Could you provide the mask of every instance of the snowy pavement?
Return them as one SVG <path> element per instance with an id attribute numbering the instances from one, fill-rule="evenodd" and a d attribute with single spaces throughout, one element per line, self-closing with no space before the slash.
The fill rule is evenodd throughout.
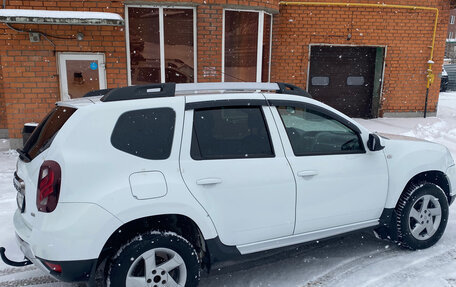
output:
<path id="1" fill-rule="evenodd" d="M 233 265 L 216 269 L 209 275 L 203 275 L 200 286 L 204 287 L 215 286 L 219 287 L 244 286 L 304 287 L 325 286 L 364 286 L 368 287 L 387 286 L 424 286 L 429 287 L 456 286 L 456 203 L 450 210 L 450 217 L 447 229 L 440 242 L 431 248 L 414 252 L 401 249 L 389 242 L 378 240 L 368 232 L 357 232 L 340 237 L 299 246 L 276 250 L 245 258 Z M 423 118 L 358 120 L 362 124 L 373 131 L 413 136 L 441 143 L 448 147 L 456 160 L 456 93 L 442 93 L 439 102 L 439 111 L 437 117 L 422 119 Z M 17 156 L 16 152 L 0 152 L 0 246 L 5 246 L 9 256 L 17 260 L 21 259 L 20 253 L 14 241 L 14 233 L 12 225 L 12 216 L 16 208 L 15 196 L 16 192 L 12 185 L 12 180 Z M 81 285 L 57 282 L 32 266 L 21 268 L 10 268 L 0 262 L 0 287 L 9 286 L 28 286 L 73 287 Z"/>

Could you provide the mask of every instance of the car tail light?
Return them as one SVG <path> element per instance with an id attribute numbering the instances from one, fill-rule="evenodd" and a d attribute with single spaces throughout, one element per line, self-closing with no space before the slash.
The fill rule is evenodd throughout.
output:
<path id="1" fill-rule="evenodd" d="M 43 261 L 43 262 L 50 270 L 55 272 L 60 273 L 62 272 L 62 268 L 61 265 L 52 263 L 51 262 Z"/>
<path id="2" fill-rule="evenodd" d="M 59 199 L 61 180 L 61 169 L 58 163 L 54 161 L 45 161 L 40 168 L 38 182 L 37 197 L 36 202 L 38 210 L 39 211 L 48 213 L 54 211 L 57 205 Z"/>

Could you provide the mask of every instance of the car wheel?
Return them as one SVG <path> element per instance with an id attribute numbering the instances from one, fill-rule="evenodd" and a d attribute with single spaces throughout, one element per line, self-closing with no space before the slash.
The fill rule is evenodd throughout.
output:
<path id="1" fill-rule="evenodd" d="M 107 286 L 118 287 L 137 287 L 141 286 L 154 287 L 172 287 L 176 286 L 189 287 L 197 287 L 200 276 L 200 265 L 197 253 L 191 243 L 179 235 L 169 232 L 160 232 L 154 231 L 136 237 L 121 247 L 115 256 L 111 260 L 107 278 Z"/>
<path id="2" fill-rule="evenodd" d="M 434 245 L 440 239 L 443 234 L 447 224 L 449 209 L 448 204 L 448 200 L 443 190 L 437 185 L 430 183 L 423 183 L 416 185 L 411 185 L 404 193 L 401 197 L 396 207 L 397 219 L 397 236 L 398 243 L 402 246 L 413 250 L 418 249 L 424 249 Z"/>

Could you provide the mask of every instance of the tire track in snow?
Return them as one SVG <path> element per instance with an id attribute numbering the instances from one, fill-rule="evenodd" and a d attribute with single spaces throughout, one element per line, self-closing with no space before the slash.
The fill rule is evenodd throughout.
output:
<path id="1" fill-rule="evenodd" d="M 393 264 L 390 265 L 395 267 L 389 268 L 387 272 L 372 278 L 372 274 L 370 271 L 371 277 L 367 281 L 361 282 L 357 282 L 356 286 L 370 287 L 391 286 L 399 286 L 403 284 L 395 285 L 395 282 L 404 282 L 417 273 L 422 273 L 423 270 L 431 269 L 435 270 L 440 266 L 447 266 L 451 260 L 456 260 L 456 248 L 451 249 L 446 249 L 436 254 L 419 259 L 413 258 L 421 251 L 414 251 L 404 255 L 400 255 L 408 250 L 397 249 L 395 250 L 390 249 L 383 251 L 373 252 L 369 254 L 346 261 L 319 277 L 307 283 L 302 287 L 331 286 L 351 286 L 355 281 L 346 278 L 353 278 L 358 274 L 369 273 L 367 269 L 374 268 L 381 270 L 385 269 L 383 265 Z M 390 260 L 396 257 L 400 257 L 408 262 L 399 266 L 394 266 L 396 262 Z M 456 286 L 456 278 L 447 278 L 452 276 L 448 276 L 444 279 L 448 284 L 448 286 Z M 390 285 L 386 284 L 387 279 Z M 418 272 L 416 266 L 419 265 Z M 345 285 L 343 280 L 347 280 Z"/>
<path id="2" fill-rule="evenodd" d="M 0 276 L 8 275 L 18 273 L 34 270 L 36 270 L 36 267 L 32 266 L 24 266 L 26 267 L 13 268 L 9 268 L 0 270 Z"/>
<path id="3" fill-rule="evenodd" d="M 36 267 L 32 265 L 23 267 L 13 268 L 0 269 L 0 287 L 20 286 L 35 287 L 52 287 L 50 286 L 59 287 L 86 287 L 86 283 L 69 283 L 57 280 L 51 276 L 46 274 Z M 96 286 L 101 287 L 105 287 L 102 281 L 98 280 Z"/>
<path id="4" fill-rule="evenodd" d="M 20 279 L 8 281 L 0 282 L 0 287 L 19 286 L 31 286 L 45 284 L 53 283 L 57 282 L 57 280 L 49 276 L 41 276 L 37 277 L 21 279 Z"/>
<path id="5" fill-rule="evenodd" d="M 408 264 L 403 265 L 402 267 L 384 275 L 379 277 L 373 278 L 362 285 L 366 287 L 371 286 L 385 286 L 384 281 L 387 276 L 389 280 L 396 278 L 396 281 L 402 281 L 406 280 L 411 277 L 415 274 L 422 275 L 423 272 L 427 270 L 438 270 L 440 267 L 449 265 L 449 262 L 456 260 L 456 248 L 444 250 L 438 253 L 433 256 L 429 256 L 418 260 L 413 260 Z M 456 286 L 456 278 L 445 278 L 444 280 L 451 286 Z M 416 265 L 420 265 L 418 269 Z"/>
<path id="6" fill-rule="evenodd" d="M 326 273 L 308 282 L 302 287 L 327 286 L 333 284 L 338 285 L 339 279 L 355 273 L 363 269 L 367 266 L 395 257 L 402 251 L 398 250 L 386 249 L 384 250 L 378 250 L 367 254 L 363 256 L 355 257 L 340 264 L 330 270 Z"/>
<path id="7" fill-rule="evenodd" d="M 69 287 L 84 287 L 87 285 L 84 283 L 66 283 L 58 280 L 50 276 L 43 273 L 37 268 L 33 266 L 25 266 L 27 267 L 13 268 L 9 268 L 0 270 L 0 287 L 15 287 L 19 286 L 38 287 L 47 287 L 51 286 L 62 287 L 66 286 Z M 97 286 L 103 286 L 102 284 L 97 282 Z"/>

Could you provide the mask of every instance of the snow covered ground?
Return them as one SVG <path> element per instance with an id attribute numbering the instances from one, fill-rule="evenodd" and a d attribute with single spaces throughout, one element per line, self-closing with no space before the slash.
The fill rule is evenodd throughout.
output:
<path id="1" fill-rule="evenodd" d="M 245 258 L 234 265 L 217 268 L 209 275 L 203 275 L 201 287 L 218 286 L 253 286 L 295 287 L 334 286 L 367 286 L 371 287 L 382 286 L 424 286 L 429 287 L 456 286 L 456 203 L 450 210 L 450 218 L 446 232 L 440 242 L 435 246 L 425 250 L 413 252 L 401 249 L 393 244 L 376 239 L 373 235 L 367 232 L 358 232 L 331 239 L 294 247 L 276 250 Z M 394 119 L 388 118 L 369 120 L 359 120 L 359 122 L 373 131 L 406 135 L 425 139 L 441 143 L 448 147 L 456 160 L 456 93 L 441 93 L 437 117 L 424 119 L 420 118 Z M 14 241 L 14 233 L 12 225 L 12 215 L 16 208 L 15 197 L 16 193 L 12 185 L 12 180 L 17 153 L 10 151 L 0 153 L 0 246 L 5 246 L 10 257 L 17 260 L 22 259 Z M 9 286 L 31 286 L 72 287 L 80 285 L 57 282 L 32 266 L 21 268 L 10 268 L 0 262 L 0 287 Z"/>

